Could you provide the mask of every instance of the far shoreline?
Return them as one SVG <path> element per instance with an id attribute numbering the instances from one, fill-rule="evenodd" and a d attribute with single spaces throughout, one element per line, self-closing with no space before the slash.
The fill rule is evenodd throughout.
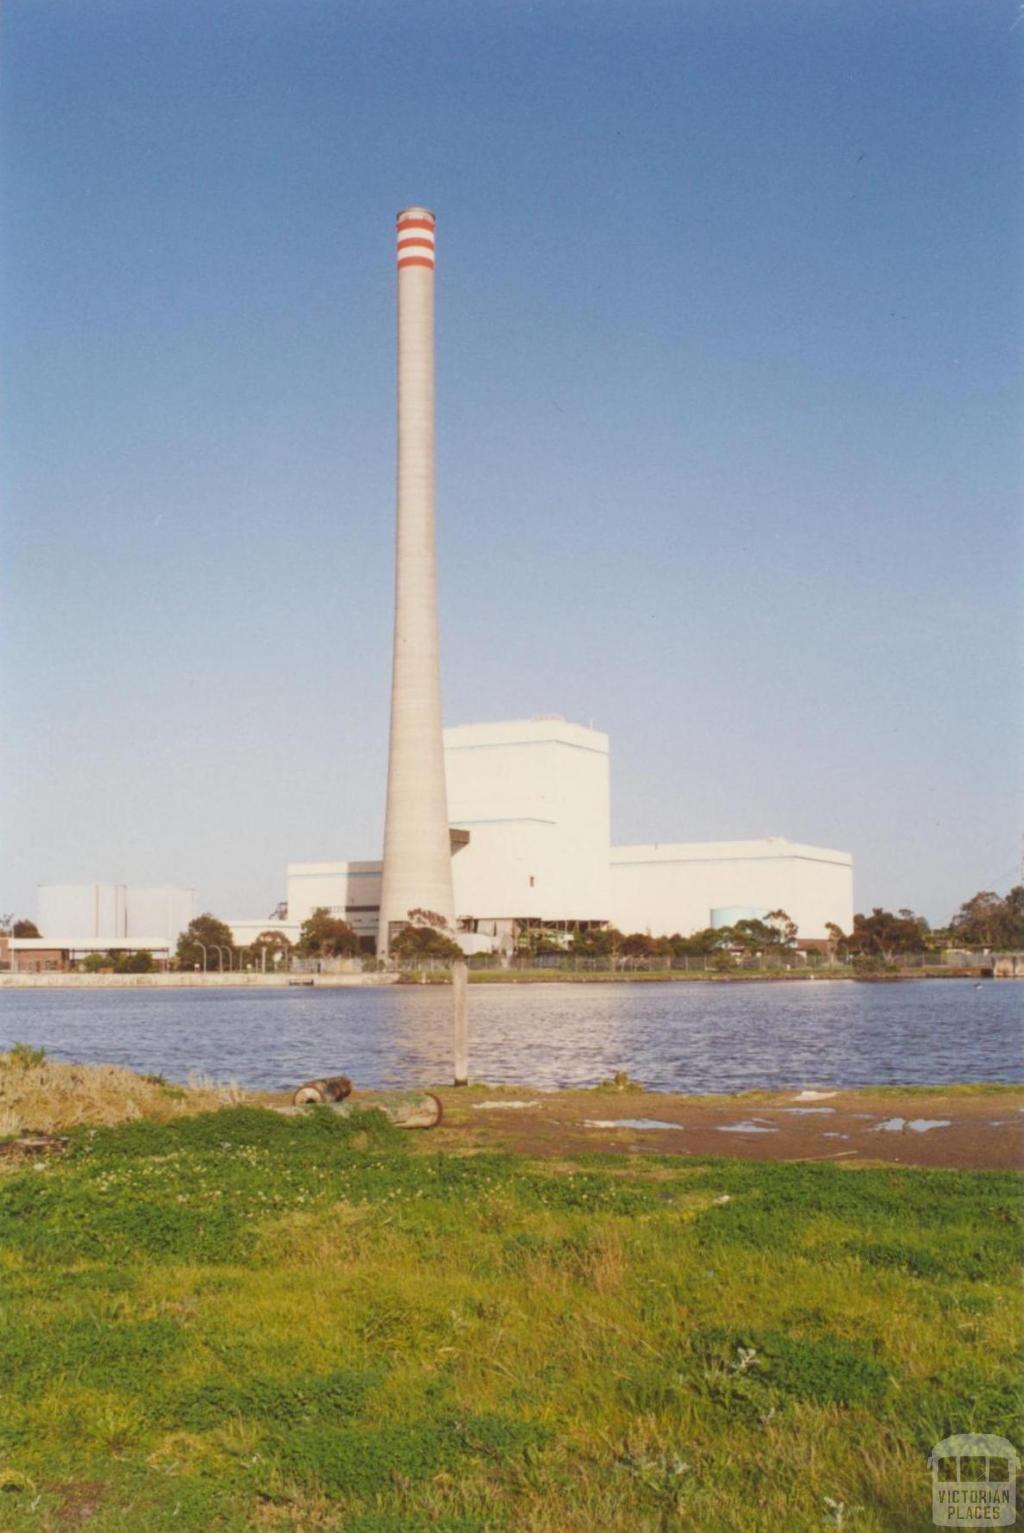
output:
<path id="1" fill-rule="evenodd" d="M 218 973 L 83 974 L 65 973 L 21 974 L 0 971 L 0 990 L 61 989 L 103 990 L 172 989 L 297 989 L 376 988 L 398 986 L 449 985 L 449 972 L 438 970 L 412 971 L 399 973 L 353 973 L 302 975 Z M 908 969 L 877 973 L 827 972 L 746 972 L 728 973 L 669 971 L 469 970 L 469 981 L 472 985 L 689 984 L 721 984 L 848 983 L 883 984 L 933 980 L 965 980 L 977 983 L 994 979 L 991 967 L 942 969 L 937 966 L 926 969 Z M 999 978 L 1024 978 L 1022 974 Z"/>

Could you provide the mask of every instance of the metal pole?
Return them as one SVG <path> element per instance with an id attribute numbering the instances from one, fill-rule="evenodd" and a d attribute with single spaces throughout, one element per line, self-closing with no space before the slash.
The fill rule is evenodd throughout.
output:
<path id="1" fill-rule="evenodd" d="M 464 1086 L 468 1084 L 468 1057 L 469 1049 L 468 1026 L 468 968 L 465 960 L 457 960 L 452 967 L 453 1018 L 454 1022 L 454 1086 Z"/>

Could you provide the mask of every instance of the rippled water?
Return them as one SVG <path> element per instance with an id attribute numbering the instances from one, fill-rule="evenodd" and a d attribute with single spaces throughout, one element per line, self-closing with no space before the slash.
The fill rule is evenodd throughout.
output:
<path id="1" fill-rule="evenodd" d="M 1024 988 L 1012 982 L 924 981 L 892 984 L 821 983 L 719 984 L 715 983 L 473 986 L 470 991 L 471 1075 L 476 1080 L 549 1086 L 589 1085 L 621 1069 L 654 1089 L 695 1092 L 826 1085 L 1021 1080 L 1021 1004 Z M 445 1082 L 451 1076 L 450 991 L 440 986 L 360 989 L 116 990 L 0 990 L 0 1048 L 22 1040 L 65 1060 L 117 1063 L 182 1081 L 193 1071 L 252 1087 L 285 1088 L 316 1074 L 345 1072 L 366 1088 Z"/>

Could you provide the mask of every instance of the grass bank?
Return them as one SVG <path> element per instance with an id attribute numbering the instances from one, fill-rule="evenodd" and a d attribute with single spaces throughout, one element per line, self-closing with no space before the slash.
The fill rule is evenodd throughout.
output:
<path id="1" fill-rule="evenodd" d="M 46 1057 L 45 1052 L 17 1043 L 9 1053 L 0 1053 L 0 1140 L 27 1130 L 50 1132 L 80 1125 L 111 1125 L 140 1118 L 162 1121 L 241 1102 L 243 1094 L 236 1086 L 218 1084 L 196 1076 L 185 1086 L 166 1081 L 161 1075 L 138 1075 L 117 1066 L 84 1066 L 57 1062 Z"/>
<path id="2" fill-rule="evenodd" d="M 928 1449 L 948 1432 L 975 1429 L 1021 1439 L 1012 1348 L 1019 1326 L 1015 1287 L 1020 1205 L 1012 1176 L 666 1157 L 590 1156 L 540 1162 L 512 1154 L 434 1152 L 430 1135 L 402 1135 L 373 1112 L 343 1120 L 322 1109 L 298 1119 L 243 1105 L 200 1114 L 73 1129 L 67 1155 L 0 1175 L 0 1378 L 0 1526 L 8 1533 L 274 1529 L 380 1533 L 661 1533 L 665 1530 L 919 1529 L 929 1523 Z"/>
<path id="3" fill-rule="evenodd" d="M 781 971 L 737 970 L 718 972 L 711 970 L 661 970 L 577 971 L 569 969 L 470 969 L 469 980 L 473 984 L 542 983 L 713 983 L 722 984 L 747 983 L 840 982 L 881 983 L 931 979 L 978 979 L 979 970 L 934 967 L 895 970 L 891 972 L 874 974 L 842 969 L 809 970 L 805 968 Z M 449 977 L 446 971 L 418 973 L 411 971 L 402 981 L 410 983 L 449 983 Z"/>

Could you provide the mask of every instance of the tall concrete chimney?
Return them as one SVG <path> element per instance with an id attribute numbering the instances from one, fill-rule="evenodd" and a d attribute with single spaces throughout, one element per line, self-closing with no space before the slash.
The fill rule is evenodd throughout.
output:
<path id="1" fill-rule="evenodd" d="M 378 954 L 385 955 L 411 908 L 425 908 L 452 922 L 454 915 L 443 746 L 438 633 L 435 540 L 434 308 L 435 216 L 425 208 L 412 207 L 397 215 L 398 317 L 398 426 L 396 588 L 389 758 Z"/>

